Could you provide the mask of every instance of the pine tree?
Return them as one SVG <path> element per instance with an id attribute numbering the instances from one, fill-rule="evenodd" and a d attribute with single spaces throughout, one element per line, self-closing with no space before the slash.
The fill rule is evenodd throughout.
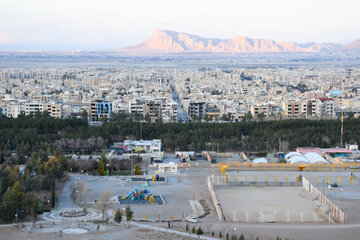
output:
<path id="1" fill-rule="evenodd" d="M 15 214 L 17 213 L 16 200 L 17 197 L 15 192 L 10 186 L 5 193 L 4 193 L 0 207 L 0 215 L 3 220 L 10 223 L 11 222 L 15 219 Z"/>
<path id="2" fill-rule="evenodd" d="M 133 212 L 130 208 L 130 206 L 127 206 L 125 211 L 126 219 L 128 222 L 133 218 Z"/>
<path id="3" fill-rule="evenodd" d="M 197 235 L 202 235 L 203 233 L 202 228 L 201 230 L 201 226 L 200 226 L 197 231 L 197 233 L 196 231 Z"/>
<path id="4" fill-rule="evenodd" d="M 20 210 L 24 208 L 25 202 L 25 194 L 21 187 L 21 185 L 19 181 L 17 181 L 14 185 L 12 189 L 16 195 L 16 201 L 15 203 L 17 210 Z"/>
<path id="5" fill-rule="evenodd" d="M 120 209 L 119 209 L 115 211 L 114 221 L 118 223 L 120 223 L 122 220 L 122 214 Z"/>

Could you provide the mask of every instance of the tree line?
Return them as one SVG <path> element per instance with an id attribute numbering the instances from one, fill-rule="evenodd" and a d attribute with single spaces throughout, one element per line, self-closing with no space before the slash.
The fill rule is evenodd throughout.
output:
<path id="1" fill-rule="evenodd" d="M 60 149 L 57 149 L 52 157 L 49 158 L 49 155 L 46 151 L 42 150 L 38 153 L 34 152 L 28 159 L 24 169 L 20 169 L 19 165 L 17 165 L 11 162 L 6 162 L 1 166 L 0 175 L 0 181 L 1 185 L 0 190 L 0 222 L 4 222 L 8 223 L 28 217 L 35 221 L 37 215 L 54 207 L 56 202 L 56 183 L 65 177 L 65 173 L 69 168 L 68 160 L 63 156 Z"/>
<path id="2" fill-rule="evenodd" d="M 293 150 L 297 147 L 325 147 L 338 146 L 340 142 L 340 120 L 308 120 L 304 119 L 275 121 L 258 121 L 219 123 L 203 122 L 169 123 L 152 123 L 137 121 L 131 118 L 117 116 L 97 127 L 89 126 L 85 119 L 56 119 L 46 116 L 25 116 L 15 119 L 0 117 L 0 163 L 10 159 L 16 163 L 25 163 L 26 159 L 30 157 L 32 152 L 37 152 L 41 149 L 55 149 L 60 146 L 65 153 L 76 154 L 99 154 L 107 149 L 115 142 L 120 142 L 126 139 L 151 139 L 161 139 L 165 150 L 190 150 L 194 151 L 217 150 L 218 145 L 220 151 L 251 151 L 274 152 L 279 150 L 279 144 L 282 151 Z M 344 121 L 344 142 L 360 142 L 360 122 L 354 118 Z"/>

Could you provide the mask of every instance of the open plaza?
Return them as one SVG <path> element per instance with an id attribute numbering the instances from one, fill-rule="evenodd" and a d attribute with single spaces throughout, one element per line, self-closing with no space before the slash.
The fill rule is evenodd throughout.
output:
<path id="1" fill-rule="evenodd" d="M 219 232 L 233 234 L 243 234 L 249 238 L 271 239 L 280 236 L 284 238 L 299 239 L 298 233 L 312 227 L 323 234 L 316 239 L 336 239 L 333 228 L 348 228 L 355 233 L 360 230 L 352 227 L 360 224 L 360 218 L 357 213 L 360 203 L 360 182 L 356 181 L 360 174 L 359 170 L 348 164 L 307 164 L 305 168 L 299 170 L 300 164 L 251 164 L 241 157 L 244 153 L 231 153 L 222 156 L 211 154 L 210 160 L 206 157 L 182 163 L 180 155 L 164 154 L 162 163 L 151 163 L 150 157 L 144 157 L 142 168 L 146 167 L 146 175 L 106 176 L 95 176 L 88 174 L 70 174 L 70 178 L 65 184 L 61 192 L 56 209 L 39 217 L 38 222 L 30 225 L 17 225 L 18 231 L 11 232 L 9 239 L 15 239 L 21 236 L 35 236 L 39 239 L 54 236 L 64 235 L 71 239 L 83 239 L 79 236 L 86 236 L 86 239 L 120 239 L 138 239 L 141 235 L 146 239 L 161 239 L 162 231 L 167 237 L 162 239 L 186 239 L 197 238 L 185 228 L 200 227 L 204 230 L 204 235 L 211 239 L 214 231 L 214 238 L 219 238 Z M 128 225 L 123 217 L 123 223 L 119 225 L 112 221 L 117 210 L 124 212 L 128 205 L 133 212 L 133 219 Z M 103 225 L 101 212 L 97 207 L 97 203 L 104 192 L 110 192 L 110 203 L 104 214 L 104 219 L 109 219 L 109 223 Z M 86 185 L 87 191 L 86 202 L 74 199 L 71 195 L 76 184 Z M 83 206 L 87 206 L 87 212 L 78 216 L 66 215 L 67 211 L 71 213 L 82 212 Z M 197 223 L 191 223 L 186 220 L 192 217 L 197 217 Z M 211 157 L 219 160 L 216 164 L 211 161 Z M 267 225 L 276 226 L 271 229 Z"/>

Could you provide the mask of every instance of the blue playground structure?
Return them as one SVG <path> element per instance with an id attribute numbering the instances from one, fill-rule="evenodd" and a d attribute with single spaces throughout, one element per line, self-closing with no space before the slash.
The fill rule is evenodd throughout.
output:
<path id="1" fill-rule="evenodd" d="M 137 189 L 139 188 L 134 188 L 131 192 L 121 198 L 123 200 L 127 199 L 132 201 L 137 200 L 147 200 L 152 196 L 152 192 L 145 188 L 142 190 Z"/>

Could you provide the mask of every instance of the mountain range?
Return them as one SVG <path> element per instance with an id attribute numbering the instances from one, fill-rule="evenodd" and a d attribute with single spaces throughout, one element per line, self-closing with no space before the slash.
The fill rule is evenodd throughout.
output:
<path id="1" fill-rule="evenodd" d="M 344 45 L 333 43 L 319 43 L 311 42 L 302 44 L 293 42 L 283 41 L 276 41 L 269 39 L 254 39 L 243 36 L 234 37 L 233 39 L 206 38 L 186 33 L 167 30 L 154 30 L 152 36 L 146 41 L 138 45 L 118 50 L 128 52 L 149 54 L 150 53 L 224 53 L 228 54 L 245 53 L 314 53 L 340 51 L 360 51 L 360 39 L 354 41 L 346 45 Z"/>

